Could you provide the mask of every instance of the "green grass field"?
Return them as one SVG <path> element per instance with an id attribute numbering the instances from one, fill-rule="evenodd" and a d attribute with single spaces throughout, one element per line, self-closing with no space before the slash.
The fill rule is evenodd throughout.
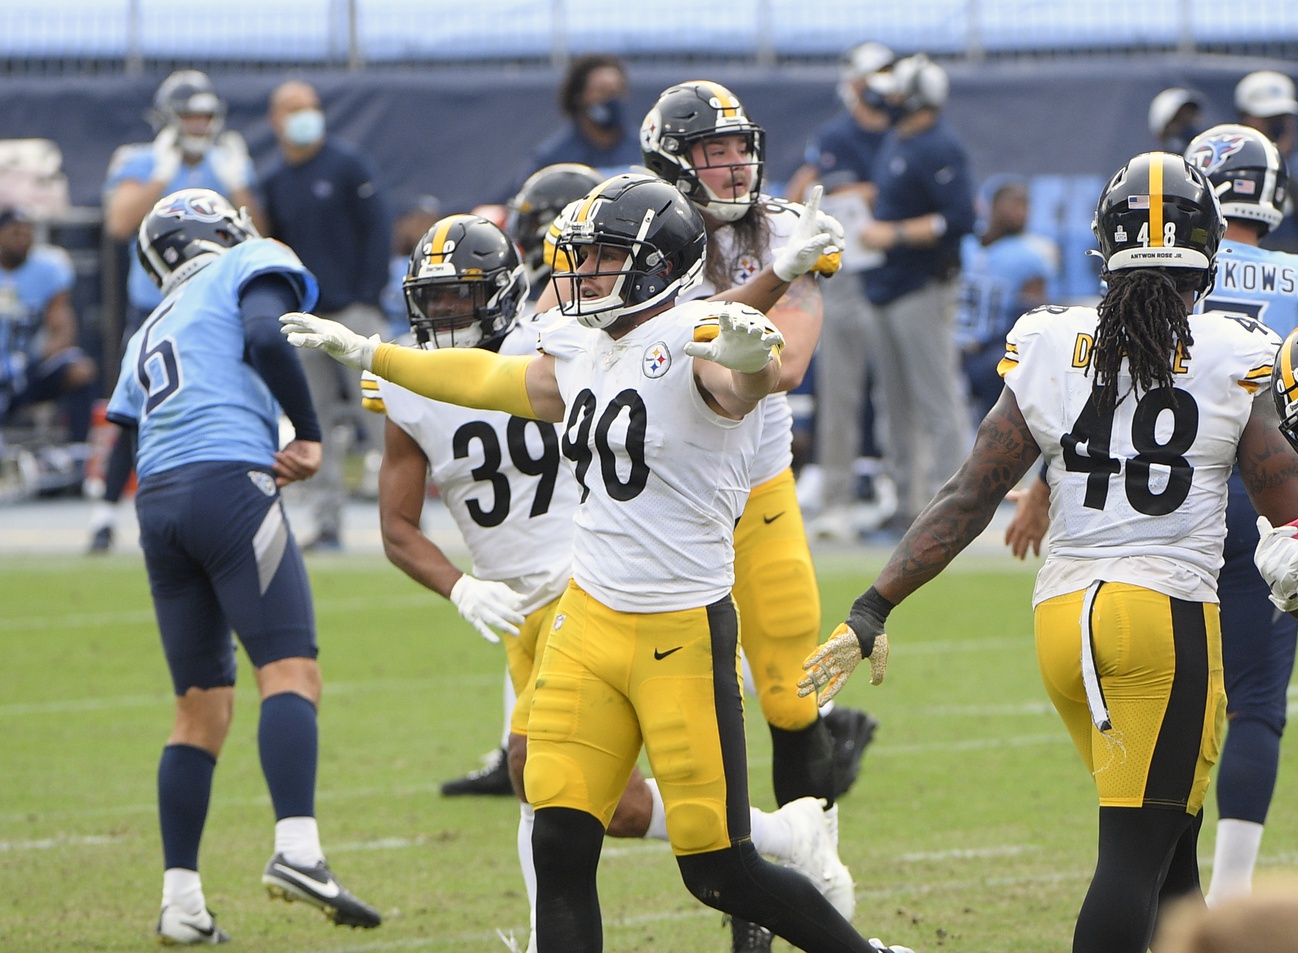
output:
<path id="1" fill-rule="evenodd" d="M 245 663 L 237 718 L 217 775 L 202 858 L 206 896 L 241 951 L 502 951 L 496 928 L 526 935 L 526 904 L 515 856 L 516 805 L 510 798 L 441 798 L 437 784 L 470 768 L 499 738 L 502 655 L 463 624 L 448 603 L 421 590 L 375 555 L 312 561 L 325 680 L 318 810 L 326 852 L 344 882 L 383 911 L 384 926 L 366 933 L 335 929 L 309 907 L 269 903 L 258 879 L 271 850 L 273 819 L 256 757 L 256 695 Z M 1025 953 L 1069 949 L 1073 919 L 1089 878 L 1095 835 L 1092 785 L 1041 689 L 1032 648 L 1030 602 L 1033 567 L 964 557 L 949 572 L 895 612 L 889 625 L 894 648 L 886 685 L 874 689 L 859 675 L 841 696 L 882 721 L 860 779 L 841 803 L 842 855 L 856 876 L 859 930 L 926 951 Z M 138 950 L 151 945 L 160 892 L 160 851 L 154 805 L 156 760 L 172 720 L 169 686 L 139 557 L 0 559 L 0 951 Z M 599 874 L 609 953 L 727 951 L 720 914 L 701 907 L 685 892 L 665 844 L 609 840 Z M 1287 744 L 1259 876 L 1298 868 L 1294 746 Z M 878 567 L 837 558 L 821 563 L 827 630 Z M 768 733 L 751 703 L 749 747 L 754 804 L 772 808 Z M 1211 859 L 1211 806 L 1200 856 Z"/>

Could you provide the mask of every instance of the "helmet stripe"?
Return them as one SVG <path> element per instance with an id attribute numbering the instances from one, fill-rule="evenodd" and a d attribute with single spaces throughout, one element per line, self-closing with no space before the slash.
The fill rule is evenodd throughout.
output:
<path id="1" fill-rule="evenodd" d="M 726 88 L 714 82 L 705 81 L 701 84 L 711 92 L 720 105 L 722 117 L 731 118 L 737 116 L 740 105 L 736 97 Z"/>
<path id="2" fill-rule="evenodd" d="M 428 256 L 429 264 L 439 264 L 444 262 L 447 253 L 444 248 L 449 231 L 453 226 L 474 217 L 460 214 L 449 216 L 438 223 L 435 231 L 429 243 Z"/>
<path id="3" fill-rule="evenodd" d="M 1149 231 L 1149 247 L 1164 247 L 1163 232 L 1163 154 L 1155 154 L 1149 165 Z"/>

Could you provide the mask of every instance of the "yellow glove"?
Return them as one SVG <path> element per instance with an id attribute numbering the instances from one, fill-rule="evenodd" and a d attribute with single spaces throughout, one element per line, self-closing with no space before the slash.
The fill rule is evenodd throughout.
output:
<path id="1" fill-rule="evenodd" d="M 821 705 L 833 698 L 841 689 L 851 674 L 864 658 L 870 659 L 871 684 L 880 685 L 885 676 L 889 649 L 884 623 L 892 605 L 872 587 L 853 604 L 848 621 L 840 624 L 831 635 L 830 639 L 810 654 L 802 665 L 807 674 L 798 684 L 798 697 L 804 697 L 815 692 Z"/>

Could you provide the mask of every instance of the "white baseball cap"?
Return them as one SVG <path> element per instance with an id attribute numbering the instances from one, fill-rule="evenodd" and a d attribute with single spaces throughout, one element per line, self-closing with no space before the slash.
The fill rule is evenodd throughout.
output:
<path id="1" fill-rule="evenodd" d="M 1203 98 L 1197 93 L 1181 87 L 1174 87 L 1163 90 L 1151 100 L 1148 115 L 1148 123 L 1151 134 L 1157 139 L 1162 139 L 1168 125 L 1179 110 L 1187 104 L 1193 104 L 1202 109 L 1204 105 Z"/>
<path id="2" fill-rule="evenodd" d="M 1264 70 L 1251 73 L 1242 78 L 1236 86 L 1234 96 L 1236 109 L 1242 114 L 1260 118 L 1269 118 L 1286 114 L 1298 114 L 1298 102 L 1295 98 L 1295 83 L 1289 76 L 1275 71 Z"/>

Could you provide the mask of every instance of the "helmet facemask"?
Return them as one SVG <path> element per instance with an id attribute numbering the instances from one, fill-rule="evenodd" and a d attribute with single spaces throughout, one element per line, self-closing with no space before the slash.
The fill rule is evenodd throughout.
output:
<path id="1" fill-rule="evenodd" d="M 713 135 L 698 137 L 687 143 L 685 154 L 681 158 L 682 172 L 676 184 L 697 206 L 719 221 L 730 223 L 741 219 L 759 199 L 763 169 L 762 146 L 762 130 L 754 128 L 743 132 L 727 133 L 720 131 Z M 713 170 L 727 170 L 729 183 L 736 183 L 740 191 L 722 185 L 722 194 L 718 194 L 705 180 Z"/>
<path id="2" fill-rule="evenodd" d="M 468 281 L 455 280 L 440 281 L 435 278 L 422 278 L 407 282 L 404 290 L 410 323 L 418 345 L 425 348 L 474 347 L 502 336 L 514 322 L 512 314 L 507 317 L 502 308 L 502 298 L 506 289 L 491 286 L 486 280 Z"/>

